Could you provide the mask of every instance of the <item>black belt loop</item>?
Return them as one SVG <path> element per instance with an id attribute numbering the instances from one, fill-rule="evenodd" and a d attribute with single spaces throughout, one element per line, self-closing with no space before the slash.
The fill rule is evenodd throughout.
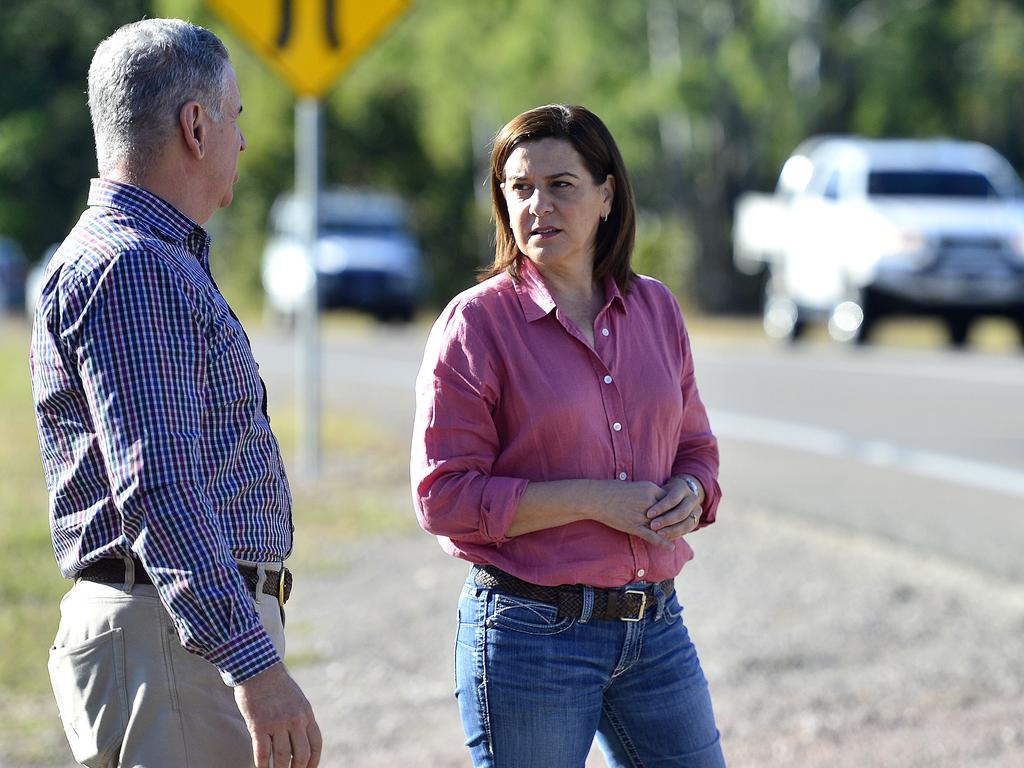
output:
<path id="1" fill-rule="evenodd" d="M 621 615 L 622 611 L 620 607 L 620 592 L 608 592 L 606 595 L 606 599 L 605 612 L 610 615 Z M 636 615 L 637 610 L 629 611 L 627 612 L 631 615 Z"/>

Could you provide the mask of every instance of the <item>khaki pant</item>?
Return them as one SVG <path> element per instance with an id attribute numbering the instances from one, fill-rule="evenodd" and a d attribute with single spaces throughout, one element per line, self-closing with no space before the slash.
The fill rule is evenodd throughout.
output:
<path id="1" fill-rule="evenodd" d="M 223 682 L 215 666 L 182 648 L 173 624 L 152 585 L 110 585 L 79 580 L 61 600 L 61 620 L 49 661 L 50 677 L 65 731 L 75 759 L 90 768 L 251 768 L 253 763 L 250 737 L 234 699 L 233 689 Z M 255 602 L 262 621 L 282 658 L 284 653 L 284 635 L 281 611 L 275 598 L 260 594 Z"/>

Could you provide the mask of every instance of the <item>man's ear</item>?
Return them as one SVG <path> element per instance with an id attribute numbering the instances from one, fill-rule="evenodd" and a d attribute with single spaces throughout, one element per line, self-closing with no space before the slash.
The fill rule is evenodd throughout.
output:
<path id="1" fill-rule="evenodd" d="M 199 103 L 193 100 L 185 103 L 179 113 L 179 125 L 185 145 L 196 159 L 201 159 L 205 156 L 206 140 L 206 127 L 205 114 Z"/>

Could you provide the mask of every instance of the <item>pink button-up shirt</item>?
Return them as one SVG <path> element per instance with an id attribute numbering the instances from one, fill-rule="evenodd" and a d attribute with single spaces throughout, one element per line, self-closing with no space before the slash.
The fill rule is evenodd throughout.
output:
<path id="1" fill-rule="evenodd" d="M 694 553 L 684 539 L 677 540 L 673 551 L 664 550 L 590 519 L 509 538 L 507 532 L 528 482 L 579 479 L 665 482 L 672 476 L 687 472 L 699 479 L 706 492 L 702 525 L 713 523 L 721 493 L 717 480 L 718 448 L 697 389 L 689 341 L 677 303 L 663 283 L 641 276 L 624 296 L 610 278 L 606 284 L 606 303 L 595 320 L 593 346 L 559 310 L 535 266 L 523 258 L 518 284 L 504 273 L 457 295 L 437 320 L 428 339 L 416 389 L 417 401 L 411 464 L 414 503 L 421 526 L 437 536 L 448 554 L 476 563 L 490 563 L 522 579 L 542 585 L 585 584 L 602 587 L 621 586 L 638 580 L 657 581 L 675 576 Z"/>

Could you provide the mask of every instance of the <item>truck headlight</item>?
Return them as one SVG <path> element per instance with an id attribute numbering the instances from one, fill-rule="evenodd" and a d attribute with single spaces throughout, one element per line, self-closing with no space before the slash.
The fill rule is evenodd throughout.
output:
<path id="1" fill-rule="evenodd" d="M 901 264 L 911 268 L 918 268 L 925 267 L 934 260 L 934 253 L 928 240 L 921 231 L 909 230 L 893 230 L 888 234 L 880 251 L 886 262 L 891 265 Z"/>
<path id="2" fill-rule="evenodd" d="M 927 245 L 927 241 L 922 232 L 911 230 L 905 230 L 901 232 L 901 250 L 904 252 L 918 252 L 924 250 Z"/>
<path id="3" fill-rule="evenodd" d="M 1009 241 L 1011 251 L 1018 260 L 1024 261 L 1024 232 L 1018 234 Z"/>

